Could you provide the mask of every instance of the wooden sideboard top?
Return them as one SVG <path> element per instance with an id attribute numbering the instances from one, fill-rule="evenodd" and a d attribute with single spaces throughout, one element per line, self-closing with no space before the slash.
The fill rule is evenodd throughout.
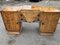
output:
<path id="1" fill-rule="evenodd" d="M 30 10 L 34 11 L 32 10 L 36 11 L 36 10 L 44 12 L 60 12 L 60 10 L 57 9 L 57 8 L 50 6 L 39 6 L 34 5 L 30 6 L 22 6 L 18 7 L 14 6 L 16 7 L 6 6 L 0 11 L 17 11 L 26 10 L 24 11 L 29 10 Z"/>

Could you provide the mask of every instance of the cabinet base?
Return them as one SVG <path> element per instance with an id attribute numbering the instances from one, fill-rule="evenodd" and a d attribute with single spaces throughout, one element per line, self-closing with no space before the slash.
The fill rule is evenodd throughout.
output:
<path id="1" fill-rule="evenodd" d="M 54 34 L 52 33 L 40 33 L 40 35 L 49 35 L 49 36 Z"/>
<path id="2" fill-rule="evenodd" d="M 7 32 L 8 34 L 12 34 L 12 35 L 16 34 L 20 34 L 20 32 Z"/>

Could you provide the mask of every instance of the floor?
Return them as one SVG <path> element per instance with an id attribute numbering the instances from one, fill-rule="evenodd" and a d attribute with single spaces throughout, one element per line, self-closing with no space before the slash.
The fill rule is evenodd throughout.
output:
<path id="1" fill-rule="evenodd" d="M 50 35 L 50 36 L 43 36 L 43 35 L 41 35 L 38 33 L 39 23 L 38 22 L 35 22 L 35 23 L 26 23 L 26 22 L 24 22 L 22 23 L 22 32 L 19 35 L 9 35 L 9 34 L 8 35 L 4 25 L 3 21 L 0 13 L 0 45 L 60 45 L 60 24 L 57 24 L 56 32 L 53 35 Z M 56 8 L 58 6 L 59 10 L 60 8 L 59 8 L 60 6 L 58 6 L 60 3 L 58 3 L 56 4 L 56 2 L 53 2 L 55 4 L 54 6 L 56 5 Z M 51 5 L 51 2 L 50 2 L 50 5 Z M 40 4 L 43 5 L 43 4 Z M 48 4 L 47 4 L 48 5 Z M 58 5 L 57 4 L 58 4 Z"/>

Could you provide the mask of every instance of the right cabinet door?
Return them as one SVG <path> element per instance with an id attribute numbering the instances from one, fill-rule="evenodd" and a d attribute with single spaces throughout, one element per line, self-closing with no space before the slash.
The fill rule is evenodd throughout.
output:
<path id="1" fill-rule="evenodd" d="M 40 19 L 39 26 L 39 32 L 46 33 L 51 33 L 55 32 L 56 28 L 59 18 L 59 14 L 54 12 L 41 12 L 40 14 L 39 21 Z"/>

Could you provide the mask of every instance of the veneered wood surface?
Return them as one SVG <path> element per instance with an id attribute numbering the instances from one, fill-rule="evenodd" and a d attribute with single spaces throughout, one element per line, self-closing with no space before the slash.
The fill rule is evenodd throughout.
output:
<path id="1" fill-rule="evenodd" d="M 20 18 L 20 17 L 18 12 L 10 11 L 2 11 L 1 14 L 2 12 L 2 17 L 4 21 L 4 23 L 8 32 L 19 32 L 21 28 L 21 22 L 19 22 Z"/>
<path id="2" fill-rule="evenodd" d="M 21 10 L 22 15 L 24 16 L 26 21 L 31 23 L 32 22 L 36 19 L 39 14 L 40 11 L 38 10 Z"/>
<path id="3" fill-rule="evenodd" d="M 17 32 L 20 32 L 21 30 L 21 25 L 22 27 L 21 23 L 21 20 L 25 20 L 25 21 L 30 23 L 36 21 L 34 20 L 39 19 L 39 32 L 42 33 L 51 33 L 55 32 L 56 28 L 59 18 L 60 14 L 58 9 L 57 11 L 55 8 L 50 7 L 46 7 L 36 6 L 32 6 L 31 9 L 27 10 L 28 9 L 23 9 L 19 10 L 20 8 L 18 6 L 18 9 L 17 7 L 15 11 L 15 8 L 8 8 L 7 6 L 6 10 L 4 7 L 4 10 L 0 13 L 2 13 L 2 17 L 4 21 L 4 23 L 8 32 L 13 32 L 13 34 Z M 14 10 L 11 10 L 12 9 Z"/>
<path id="4" fill-rule="evenodd" d="M 59 14 L 60 16 L 59 12 L 41 12 L 40 15 L 39 19 L 40 21 L 39 28 L 39 32 L 47 33 L 51 33 L 55 32 L 57 24 L 59 19 Z"/>
<path id="5" fill-rule="evenodd" d="M 58 12 L 60 11 L 56 8 L 51 6 L 39 6 L 33 5 L 31 9 L 34 10 L 39 10 L 45 12 L 54 12 L 58 11 Z"/>
<path id="6" fill-rule="evenodd" d="M 39 32 L 42 33 L 40 32 L 47 33 L 51 33 L 55 32 L 56 28 L 59 18 L 59 12 L 42 12 L 38 11 L 26 10 L 27 11 L 23 10 L 20 12 L 16 12 L 12 11 L 14 12 L 10 11 L 2 11 L 2 17 L 4 21 L 4 23 L 8 32 L 17 32 L 21 31 L 21 22 L 20 21 L 22 17 L 21 18 L 21 14 L 26 18 L 23 20 L 27 20 L 27 22 L 32 22 L 38 17 L 40 22 L 39 25 Z M 39 17 L 37 16 L 40 15 Z"/>

